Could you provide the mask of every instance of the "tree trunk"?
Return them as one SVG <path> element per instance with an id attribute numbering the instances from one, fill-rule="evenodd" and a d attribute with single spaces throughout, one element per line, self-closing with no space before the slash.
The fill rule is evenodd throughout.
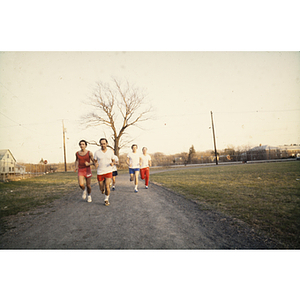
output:
<path id="1" fill-rule="evenodd" d="M 115 137 L 114 142 L 114 152 L 117 157 L 119 157 L 119 149 L 120 151 L 119 144 L 119 137 Z"/>

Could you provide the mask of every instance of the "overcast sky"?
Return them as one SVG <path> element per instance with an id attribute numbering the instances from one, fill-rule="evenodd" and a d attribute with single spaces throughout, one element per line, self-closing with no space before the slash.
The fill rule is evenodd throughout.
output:
<path id="1" fill-rule="evenodd" d="M 91 111 L 92 107 L 86 104 L 95 86 L 96 81 L 110 82 L 112 76 L 126 80 L 147 92 L 147 99 L 155 109 L 155 119 L 142 124 L 144 129 L 132 129 L 127 132 L 140 147 L 147 146 L 150 153 L 159 152 L 170 154 L 187 151 L 192 144 L 198 152 L 213 149 L 210 111 L 213 111 L 216 135 L 217 148 L 255 146 L 261 144 L 276 146 L 284 144 L 300 144 L 300 87 L 299 83 L 300 65 L 300 52 L 136 52 L 0 52 L 0 85 L 1 103 L 0 126 L 1 134 L 0 149 L 10 149 L 17 160 L 25 162 L 37 162 L 42 158 L 52 162 L 63 162 L 62 137 L 62 119 L 67 130 L 67 161 L 72 163 L 80 139 L 96 140 L 105 135 L 109 138 L 109 133 L 103 126 L 86 129 L 78 124 L 85 112 Z M 91 151 L 97 150 L 97 146 L 88 146 Z M 129 152 L 128 147 L 120 153 Z"/>

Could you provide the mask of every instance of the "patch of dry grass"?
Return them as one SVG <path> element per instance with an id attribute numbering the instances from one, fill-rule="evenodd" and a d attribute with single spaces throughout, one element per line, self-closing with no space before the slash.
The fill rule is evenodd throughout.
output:
<path id="1" fill-rule="evenodd" d="M 47 204 L 62 197 L 74 189 L 78 188 L 77 180 L 77 174 L 72 172 L 65 173 L 54 173 L 26 179 L 19 181 L 4 183 L 0 183 L 0 201 L 1 217 L 17 214 L 19 212 L 25 212 L 39 206 Z"/>
<path id="2" fill-rule="evenodd" d="M 151 180 L 155 181 L 183 195 L 187 198 L 197 200 L 199 203 L 244 221 L 253 227 L 284 243 L 287 248 L 300 249 L 300 161 L 295 161 L 291 162 L 271 163 L 222 166 L 211 168 L 202 168 L 174 171 L 166 173 L 151 174 Z"/>

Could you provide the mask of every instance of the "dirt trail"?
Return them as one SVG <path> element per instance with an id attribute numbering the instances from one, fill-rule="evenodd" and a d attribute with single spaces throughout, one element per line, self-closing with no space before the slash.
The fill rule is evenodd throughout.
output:
<path id="1" fill-rule="evenodd" d="M 129 182 L 129 176 L 126 174 L 117 176 L 117 189 L 111 192 L 110 200 L 111 206 L 104 206 L 104 197 L 100 192 L 97 184 L 93 184 L 92 197 L 94 202 L 88 203 L 81 198 L 81 193 L 79 188 L 67 196 L 54 202 L 50 206 L 37 209 L 29 213 L 24 213 L 8 218 L 9 230 L 0 236 L 0 249 L 7 249 L 270 249 L 278 247 L 275 243 L 256 234 L 253 230 L 243 223 L 213 211 L 201 209 L 199 205 L 151 182 L 148 191 L 144 187 L 144 182 L 140 180 L 138 193 L 134 193 L 133 184 Z"/>

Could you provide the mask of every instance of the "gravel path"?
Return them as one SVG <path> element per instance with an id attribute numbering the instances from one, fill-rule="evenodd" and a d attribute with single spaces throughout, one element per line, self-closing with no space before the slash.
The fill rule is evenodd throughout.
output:
<path id="1" fill-rule="evenodd" d="M 135 194 L 133 184 L 129 182 L 129 175 L 125 174 L 117 176 L 117 190 L 111 192 L 109 207 L 104 206 L 104 197 L 100 192 L 97 184 L 93 184 L 92 194 L 93 202 L 87 203 L 81 197 L 81 192 L 79 188 L 65 197 L 55 201 L 49 206 L 37 209 L 29 213 L 23 213 L 7 218 L 9 230 L 0 236 L 0 249 L 7 249 L 275 249 L 279 246 L 274 242 L 258 235 L 244 223 L 240 221 L 210 210 L 205 210 L 197 204 L 151 182 L 148 191 L 144 187 L 144 181 L 139 181 L 139 192 Z"/>

